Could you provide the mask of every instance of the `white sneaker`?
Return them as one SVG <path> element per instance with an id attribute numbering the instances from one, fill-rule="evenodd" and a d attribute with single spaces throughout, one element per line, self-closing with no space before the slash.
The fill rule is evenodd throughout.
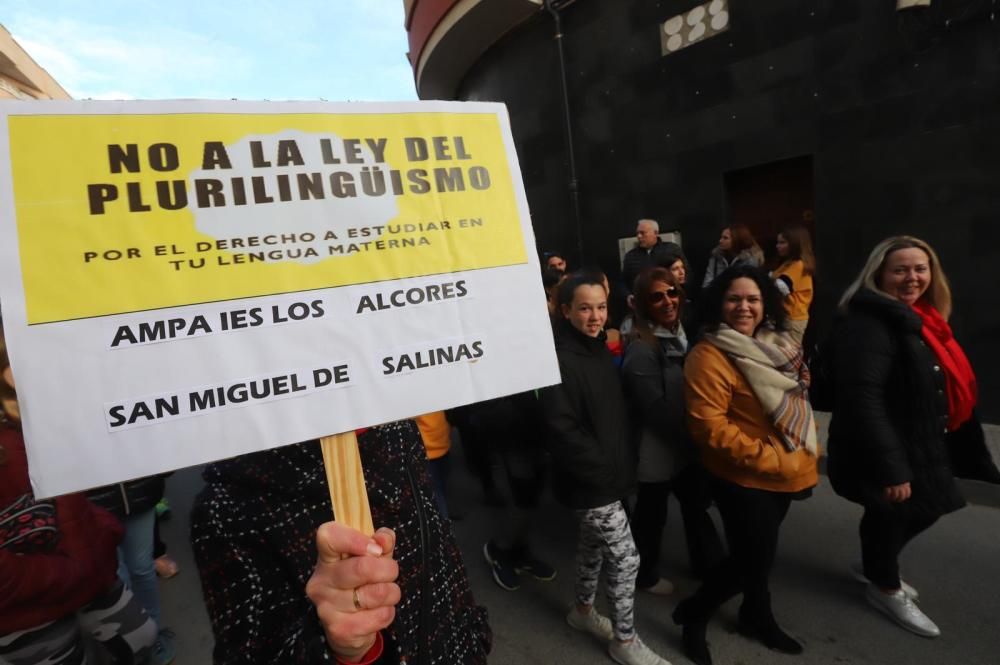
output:
<path id="1" fill-rule="evenodd" d="M 864 575 L 863 568 L 863 564 L 859 561 L 855 561 L 850 566 L 853 577 L 858 581 L 867 584 L 871 581 Z M 915 602 L 919 602 L 919 593 L 916 589 L 901 578 L 900 583 L 901 589 Z"/>
<path id="2" fill-rule="evenodd" d="M 636 636 L 632 641 L 624 642 L 612 641 L 609 647 L 609 655 L 613 660 L 622 665 L 670 665 L 670 662 L 658 655 L 650 649 Z"/>
<path id="3" fill-rule="evenodd" d="M 940 635 L 940 630 L 916 605 L 908 594 L 902 590 L 887 594 L 880 590 L 876 586 L 869 584 L 866 590 L 866 598 L 871 605 L 884 613 L 906 629 L 916 634 L 926 637 L 936 637 Z"/>
<path id="4" fill-rule="evenodd" d="M 672 594 L 675 589 L 674 585 L 670 580 L 663 578 L 659 578 L 657 582 L 651 586 L 641 588 L 642 591 L 656 595 L 664 596 Z"/>
<path id="5" fill-rule="evenodd" d="M 572 607 L 566 617 L 567 623 L 573 628 L 583 632 L 587 632 L 604 641 L 612 641 L 614 637 L 611 621 L 593 608 L 586 614 L 582 614 L 574 607 Z"/>

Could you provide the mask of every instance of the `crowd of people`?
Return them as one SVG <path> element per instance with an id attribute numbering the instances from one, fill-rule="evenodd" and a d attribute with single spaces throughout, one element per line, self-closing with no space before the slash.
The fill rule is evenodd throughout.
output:
<path id="1" fill-rule="evenodd" d="M 941 631 L 917 604 L 918 591 L 899 577 L 899 554 L 909 541 L 964 503 L 955 475 L 1000 482 L 978 419 L 976 375 L 948 323 L 953 306 L 947 278 L 936 252 L 923 240 L 899 235 L 878 244 L 840 302 L 832 330 L 809 365 L 802 350 L 817 269 L 807 229 L 787 228 L 777 236 L 771 269 L 746 226 L 724 229 L 699 288 L 690 286 L 690 266 L 680 246 L 660 240 L 658 223 L 644 218 L 636 227 L 637 246 L 624 256 L 621 285 L 599 270 L 570 270 L 562 253 L 547 252 L 542 263 L 561 384 L 357 432 L 376 532 L 371 536 L 330 520 L 331 506 L 319 445 L 310 441 L 210 464 L 191 516 L 191 540 L 215 637 L 214 663 L 486 663 L 493 639 L 486 610 L 476 603 L 450 521 L 462 517 L 448 505 L 451 428 L 457 429 L 469 465 L 498 515 L 482 553 L 497 585 L 515 591 L 525 575 L 545 582 L 558 573 L 531 548 L 539 532 L 536 515 L 546 488 L 573 513 L 578 527 L 573 598 L 567 600 L 567 624 L 604 642 L 611 659 L 623 665 L 662 665 L 668 661 L 642 642 L 635 625 L 636 590 L 664 596 L 675 592 L 659 561 L 670 495 L 679 503 L 690 568 L 702 585 L 673 609 L 685 657 L 698 665 L 712 664 L 708 628 L 719 605 L 740 594 L 740 631 L 779 653 L 799 654 L 804 646 L 776 620 L 769 584 L 784 519 L 816 487 L 821 446 L 810 398 L 812 375 L 822 376 L 832 397 L 828 472 L 835 492 L 863 507 L 856 575 L 866 582 L 865 600 L 913 634 L 935 638 Z M 15 385 L 0 334 L 2 421 L 0 442 L 0 663 L 86 663 L 86 643 L 103 645 L 114 663 L 169 663 L 171 634 L 161 623 L 156 589 L 155 506 L 163 493 L 161 477 L 43 501 L 33 498 L 28 479 Z M 603 584 L 609 617 L 594 607 Z M 628 291 L 620 312 L 613 312 L 618 287 Z M 509 493 L 498 489 L 494 469 L 499 467 Z M 721 535 L 711 513 L 721 516 Z"/>

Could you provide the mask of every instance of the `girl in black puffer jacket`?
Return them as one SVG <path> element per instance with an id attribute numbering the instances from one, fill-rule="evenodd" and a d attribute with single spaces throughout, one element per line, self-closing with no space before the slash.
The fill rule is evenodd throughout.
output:
<path id="1" fill-rule="evenodd" d="M 636 633 L 634 622 L 634 594 L 639 559 L 622 500 L 635 490 L 636 462 L 625 399 L 613 358 L 605 343 L 603 327 L 607 319 L 607 291 L 600 277 L 576 273 L 560 284 L 559 297 L 562 320 L 556 324 L 556 350 L 563 383 L 541 390 L 540 397 L 549 431 L 549 442 L 555 472 L 553 484 L 557 495 L 574 510 L 579 523 L 576 580 L 576 602 L 567 615 L 568 624 L 581 631 L 591 633 L 607 643 L 610 656 L 622 665 L 667 665 L 665 661 L 643 644 Z M 611 620 L 599 614 L 594 606 L 599 579 L 604 578 L 611 610 Z"/>

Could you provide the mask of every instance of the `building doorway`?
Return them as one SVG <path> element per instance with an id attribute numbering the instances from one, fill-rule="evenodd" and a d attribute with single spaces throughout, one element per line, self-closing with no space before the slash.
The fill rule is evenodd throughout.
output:
<path id="1" fill-rule="evenodd" d="M 815 245 L 815 211 L 813 156 L 806 155 L 727 172 L 723 175 L 727 201 L 729 224 L 746 224 L 764 251 L 769 265 L 773 265 L 775 254 L 775 243 L 778 232 L 787 226 L 803 226 L 808 229 Z"/>

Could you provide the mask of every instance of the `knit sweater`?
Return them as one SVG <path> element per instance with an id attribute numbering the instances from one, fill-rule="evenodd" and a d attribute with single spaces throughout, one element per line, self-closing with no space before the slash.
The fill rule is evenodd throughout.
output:
<path id="1" fill-rule="evenodd" d="M 35 500 L 30 486 L 23 438 L 19 429 L 0 424 L 0 441 L 6 460 L 0 467 L 0 636 L 54 621 L 74 612 L 112 586 L 116 578 L 116 547 L 122 536 L 122 527 L 110 514 L 90 503 L 83 494 L 76 493 L 45 500 Z"/>
<path id="2" fill-rule="evenodd" d="M 333 517 L 319 443 L 309 442 L 256 453 L 209 465 L 204 474 L 206 484 L 192 511 L 192 543 L 201 576 L 203 593 L 215 636 L 214 662 L 218 665 L 292 665 L 334 662 L 316 613 L 304 590 L 316 563 L 315 535 L 317 527 Z M 460 553 L 448 525 L 437 512 L 426 472 L 425 451 L 413 420 L 368 429 L 358 437 L 374 524 L 394 529 L 402 595 L 393 623 L 384 633 L 388 645 L 378 663 L 440 665 L 485 663 L 492 640 L 485 608 L 475 605 Z"/>
<path id="3" fill-rule="evenodd" d="M 690 352 L 685 363 L 685 391 L 688 408 L 688 424 L 691 435 L 699 447 L 703 464 L 712 475 L 744 487 L 779 492 L 796 492 L 816 486 L 818 480 L 816 457 L 802 448 L 790 453 L 782 444 L 779 432 L 763 409 L 743 375 L 717 347 L 704 340 Z"/>

